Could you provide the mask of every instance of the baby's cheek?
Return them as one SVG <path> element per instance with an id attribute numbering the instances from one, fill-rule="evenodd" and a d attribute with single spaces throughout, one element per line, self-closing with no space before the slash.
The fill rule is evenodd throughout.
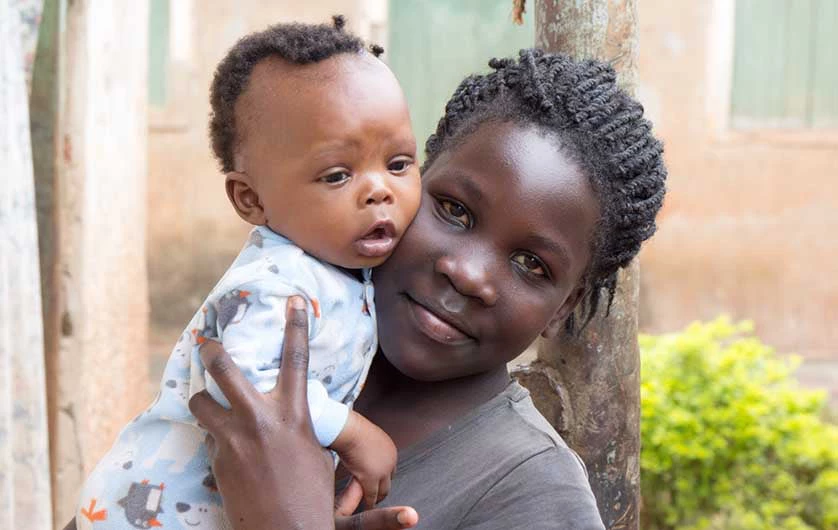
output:
<path id="1" fill-rule="evenodd" d="M 408 224 L 414 219 L 418 212 L 420 205 L 422 193 L 421 181 L 418 174 L 414 177 L 409 177 L 405 182 L 405 190 L 403 194 L 402 203 L 403 201 L 402 211 Z"/>

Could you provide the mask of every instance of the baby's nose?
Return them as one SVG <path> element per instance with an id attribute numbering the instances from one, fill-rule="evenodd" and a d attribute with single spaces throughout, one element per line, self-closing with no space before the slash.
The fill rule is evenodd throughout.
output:
<path id="1" fill-rule="evenodd" d="M 377 174 L 371 174 L 366 177 L 367 185 L 363 190 L 361 196 L 362 204 L 366 206 L 384 204 L 391 204 L 395 201 L 392 191 L 388 185 L 384 176 Z"/>

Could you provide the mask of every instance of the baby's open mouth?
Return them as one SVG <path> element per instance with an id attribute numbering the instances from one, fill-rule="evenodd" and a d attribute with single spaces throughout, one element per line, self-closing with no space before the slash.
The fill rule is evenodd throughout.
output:
<path id="1" fill-rule="evenodd" d="M 375 222 L 363 236 L 355 241 L 354 245 L 356 250 L 360 255 L 373 258 L 387 256 L 394 248 L 396 241 L 396 232 L 394 223 L 388 219 Z"/>

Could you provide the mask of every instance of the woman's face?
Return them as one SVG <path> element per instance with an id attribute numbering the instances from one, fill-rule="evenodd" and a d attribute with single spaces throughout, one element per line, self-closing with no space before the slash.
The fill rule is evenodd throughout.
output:
<path id="1" fill-rule="evenodd" d="M 582 295 L 581 279 L 590 259 L 590 243 L 599 215 L 599 206 L 589 182 L 578 165 L 564 154 L 560 141 L 535 127 L 508 123 L 486 123 L 455 147 L 441 154 L 423 176 L 423 191 L 420 211 L 392 256 L 374 274 L 380 345 L 387 359 L 405 375 L 419 380 L 438 381 L 480 373 L 497 367 L 513 359 L 540 334 L 554 335 Z"/>

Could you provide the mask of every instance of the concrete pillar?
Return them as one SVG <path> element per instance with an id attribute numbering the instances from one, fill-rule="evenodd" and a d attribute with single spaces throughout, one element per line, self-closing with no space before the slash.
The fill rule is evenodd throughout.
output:
<path id="1" fill-rule="evenodd" d="M 54 179 L 45 174 L 39 181 L 52 202 L 55 216 L 50 216 L 46 205 L 43 217 L 53 224 L 48 232 L 54 240 L 42 242 L 44 247 L 53 249 L 45 269 L 58 271 L 50 296 L 52 321 L 45 328 L 59 334 L 50 338 L 47 354 L 54 519 L 59 527 L 72 518 L 81 482 L 114 440 L 119 429 L 147 404 L 147 343 L 148 313 L 146 260 L 147 101 L 148 5 L 146 1 L 75 0 L 60 4 L 65 23 L 59 26 L 58 100 L 54 141 L 58 144 Z"/>

